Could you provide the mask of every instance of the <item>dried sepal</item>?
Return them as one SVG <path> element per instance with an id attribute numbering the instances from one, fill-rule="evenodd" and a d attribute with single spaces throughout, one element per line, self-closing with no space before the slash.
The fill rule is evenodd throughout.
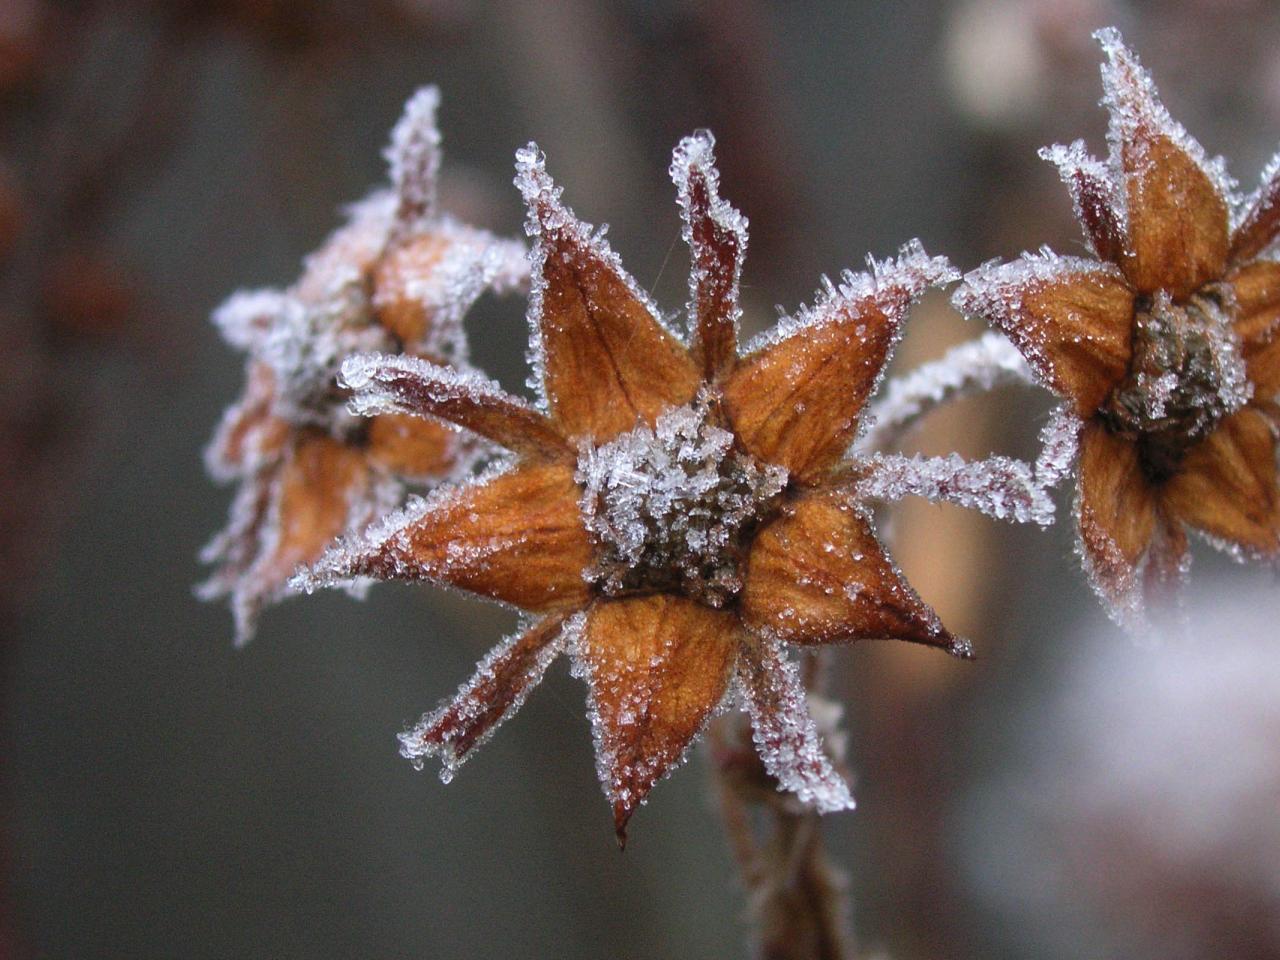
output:
<path id="1" fill-rule="evenodd" d="M 724 385 L 725 406 L 736 431 L 751 453 L 769 462 L 780 464 L 802 479 L 813 478 L 838 461 L 853 440 L 864 403 L 878 384 L 911 304 L 932 286 L 955 277 L 945 258 L 929 257 L 917 242 L 904 247 L 898 259 L 872 264 L 869 273 L 846 273 L 838 286 L 829 282 L 812 308 L 804 307 L 754 344 Z"/>
<path id="2" fill-rule="evenodd" d="M 439 89 L 434 86 L 426 86 L 415 92 L 406 103 L 401 117 L 392 130 L 390 141 L 384 152 L 391 184 L 397 198 L 396 215 L 397 229 L 403 236 L 420 230 L 436 216 L 439 168 L 441 161 L 441 139 L 436 120 L 440 99 Z"/>
<path id="3" fill-rule="evenodd" d="M 1076 257 L 1060 257 L 1047 250 L 1004 264 L 988 264 L 968 274 L 952 299 L 958 309 L 969 316 L 979 317 L 1001 329 L 1018 348 L 1044 383 L 1056 394 L 1072 401 L 1079 416 L 1089 417 L 1126 374 L 1131 356 L 1131 330 L 1135 297 L 1120 271 L 1112 265 Z"/>
<path id="4" fill-rule="evenodd" d="M 1125 229 L 1118 212 L 1124 205 L 1117 195 L 1118 187 L 1107 165 L 1091 156 L 1082 141 L 1078 140 L 1067 146 L 1059 144 L 1041 150 L 1039 156 L 1055 164 L 1071 196 L 1075 214 L 1094 253 L 1102 260 L 1115 260 L 1124 254 L 1126 242 Z"/>
<path id="5" fill-rule="evenodd" d="M 1121 185 L 1127 240 L 1120 262 L 1128 279 L 1141 294 L 1164 289 L 1176 298 L 1184 297 L 1209 280 L 1221 276 L 1228 255 L 1230 198 L 1234 188 L 1219 159 L 1209 160 L 1198 143 L 1171 116 L 1159 100 L 1153 81 L 1113 28 L 1095 33 L 1107 57 L 1102 74 L 1106 105 L 1110 114 L 1109 139 L 1113 169 Z"/>
<path id="6" fill-rule="evenodd" d="M 1098 423 L 1086 424 L 1081 436 L 1078 492 L 1076 508 L 1082 559 L 1091 583 L 1113 618 L 1122 623 L 1135 623 L 1141 606 L 1137 568 L 1151 542 L 1156 520 L 1155 499 L 1143 475 L 1137 448 L 1133 443 L 1112 434 Z"/>
<path id="7" fill-rule="evenodd" d="M 467 361 L 467 346 L 462 325 L 463 318 L 483 293 L 503 294 L 524 287 L 528 281 L 528 261 L 524 245 L 441 217 L 424 233 L 407 237 L 386 251 L 372 271 L 372 305 L 380 324 L 394 334 L 408 351 L 428 355 L 462 365 Z"/>
<path id="8" fill-rule="evenodd" d="M 868 512 L 843 492 L 823 492 L 806 495 L 786 507 L 783 514 L 760 530 L 752 544 L 747 582 L 742 597 L 742 615 L 749 628 L 770 633 L 787 642 L 802 644 L 838 643 L 866 639 L 901 639 L 961 652 L 957 641 L 902 577 L 877 538 Z"/>
<path id="9" fill-rule="evenodd" d="M 1277 456 L 1275 428 L 1259 410 L 1246 408 L 1225 419 L 1214 432 L 1189 452 L 1183 468 L 1168 484 L 1162 499 L 1171 515 L 1204 533 L 1213 542 L 1240 558 L 1274 558 L 1280 551 L 1280 486 L 1277 479 Z"/>
<path id="10" fill-rule="evenodd" d="M 535 238 L 529 315 L 535 371 L 552 415 L 571 438 L 588 437 L 601 441 L 633 428 L 641 421 L 651 425 L 664 410 L 689 402 L 697 391 L 700 377 L 684 346 L 661 322 L 654 305 L 625 270 L 600 233 L 594 233 L 560 202 L 560 191 L 545 170 L 545 160 L 534 143 L 517 152 L 517 183 L 529 209 L 527 232 Z"/>
<path id="11" fill-rule="evenodd" d="M 588 611 L 577 654 L 589 683 L 597 769 L 604 791 L 611 802 L 619 844 L 625 843 L 626 825 L 637 806 L 643 802 L 654 784 L 678 764 L 724 697 L 737 653 L 737 618 L 730 612 L 715 610 L 681 596 L 657 595 L 595 602 Z"/>
<path id="12" fill-rule="evenodd" d="M 691 350 L 705 380 L 714 381 L 731 368 L 737 356 L 740 279 L 747 242 L 747 219 L 719 196 L 719 176 L 714 159 L 714 137 L 704 129 L 681 141 L 674 153 L 670 174 L 675 183 L 683 221 L 683 236 L 691 251 L 690 300 L 688 311 L 691 329 Z"/>
<path id="13" fill-rule="evenodd" d="M 1228 278 L 1236 302 L 1235 331 L 1239 338 L 1249 380 L 1253 383 L 1256 397 L 1271 398 L 1280 392 L 1280 260 L 1258 259 L 1237 268 Z"/>
<path id="14" fill-rule="evenodd" d="M 863 420 L 865 425 L 855 444 L 855 450 L 868 452 L 885 448 L 902 437 L 927 414 L 938 407 L 974 394 L 985 393 L 1007 383 L 1023 383 L 1031 381 L 1031 371 L 1022 355 L 1003 334 L 988 332 L 975 340 L 953 347 L 939 360 L 923 364 L 902 377 L 889 380 L 880 392 L 880 398 L 869 406 Z"/>
<path id="15" fill-rule="evenodd" d="M 435 757 L 441 761 L 440 779 L 447 784 L 473 750 L 486 742 L 500 724 L 516 712 L 552 662 L 565 648 L 574 631 L 563 615 L 551 615 L 523 629 L 492 649 L 478 664 L 474 675 L 460 687 L 455 695 L 398 736 L 401 754 L 420 770 L 426 758 Z"/>
<path id="16" fill-rule="evenodd" d="M 750 716 L 756 749 L 768 773 L 777 781 L 779 789 L 793 794 L 802 803 L 824 813 L 853 809 L 855 804 L 848 785 L 827 756 L 806 703 L 805 691 L 795 664 L 789 659 L 780 641 L 767 632 L 743 639 L 738 660 L 737 676 L 740 695 Z"/>
<path id="17" fill-rule="evenodd" d="M 296 582 L 305 589 L 343 584 L 353 578 L 366 576 L 386 580 L 426 581 L 449 585 L 537 612 L 562 610 L 583 604 L 589 595 L 582 573 L 591 559 L 591 546 L 578 509 L 572 466 L 564 463 L 531 464 L 494 469 L 474 482 L 420 499 L 363 534 L 333 546 Z"/>
<path id="18" fill-rule="evenodd" d="M 1081 434 L 1085 423 L 1074 414 L 1069 405 L 1062 405 L 1053 411 L 1040 433 L 1041 450 L 1034 465 L 1035 481 L 1046 489 L 1056 486 L 1069 475 L 1077 460 Z"/>
<path id="19" fill-rule="evenodd" d="M 290 431 L 290 424 L 274 414 L 275 378 L 270 366 L 251 360 L 247 364 L 244 394 L 238 402 L 227 408 L 205 452 L 205 467 L 215 480 L 226 482 L 247 477 L 263 469 L 282 452 Z"/>
<path id="20" fill-rule="evenodd" d="M 1235 262 L 1244 262 L 1273 246 L 1280 237 L 1280 152 L 1269 161 L 1262 174 L 1260 185 L 1245 204 L 1243 213 L 1232 234 L 1231 257 Z"/>
<path id="21" fill-rule="evenodd" d="M 446 424 L 405 414 L 390 413 L 373 417 L 369 420 L 364 446 L 365 455 L 369 462 L 390 475 L 417 483 L 426 483 L 447 476 L 469 461 L 470 446 L 461 440 L 456 429 Z"/>
<path id="22" fill-rule="evenodd" d="M 440 365 L 405 355 L 371 355 L 350 356 L 343 364 L 340 381 L 352 392 L 349 408 L 357 414 L 369 416 L 388 413 L 402 413 L 443 419 L 518 453 L 538 457 L 566 457 L 571 452 L 555 423 L 520 398 L 507 393 L 496 383 L 475 372 Z"/>
<path id="23" fill-rule="evenodd" d="M 919 496 L 934 502 L 947 502 L 978 511 L 994 518 L 1021 523 L 1034 522 L 1045 527 L 1053 522 L 1054 504 L 1028 463 L 999 455 L 979 461 L 968 461 L 955 454 L 944 457 L 931 457 L 876 454 L 860 465 L 861 475 L 856 484 L 858 499 L 898 500 L 908 496 Z"/>

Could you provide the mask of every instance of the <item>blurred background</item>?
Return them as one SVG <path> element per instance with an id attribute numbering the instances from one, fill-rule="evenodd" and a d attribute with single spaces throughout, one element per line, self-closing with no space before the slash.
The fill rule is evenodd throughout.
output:
<path id="1" fill-rule="evenodd" d="M 231 493 L 206 479 L 200 453 L 222 411 L 240 393 L 243 365 L 206 319 L 237 287 L 289 284 L 348 204 L 384 178 L 380 149 L 408 94 L 427 81 L 443 89 L 444 206 L 468 221 L 514 236 L 523 214 L 510 180 L 512 150 L 536 137 L 579 215 L 603 223 L 631 271 L 668 310 L 684 304 L 687 260 L 666 168 L 676 140 L 699 126 L 717 133 L 725 195 L 752 220 L 744 296 L 752 330 L 813 295 L 819 276 L 890 254 L 911 236 L 965 268 L 1047 242 L 1063 253 L 1081 249 L 1065 191 L 1035 148 L 1080 137 L 1104 150 L 1094 27 L 1116 23 L 1152 70 L 1172 112 L 1249 187 L 1280 139 L 1280 7 L 1264 0 L 825 3 L 394 0 L 0 0 L 0 651 L 4 687 L 0 957 L 730 957 L 744 953 L 744 909 L 712 805 L 703 755 L 656 791 L 620 856 L 594 774 L 581 685 L 560 667 L 449 788 L 398 758 L 393 735 L 452 690 L 513 619 L 481 604 L 424 590 L 379 586 L 365 603 L 325 594 L 270 609 L 249 648 L 233 650 L 228 610 L 193 600 L 198 548 L 223 524 Z M 897 644 L 840 650 L 836 696 L 846 704 L 859 811 L 825 821 L 832 853 L 849 873 L 860 948 L 894 958 L 1280 957 L 1280 599 L 1273 576 L 1198 553 L 1190 637 L 1141 648 L 1106 625 L 1073 558 L 1069 522 L 1043 534 L 935 506 L 904 502 L 890 513 L 897 557 L 920 592 L 977 645 L 976 664 Z M 1050 402 L 1028 390 L 1000 394 L 941 413 L 913 440 L 914 450 L 1031 455 Z M 474 359 L 512 390 L 524 389 L 524 303 L 486 298 L 470 316 Z M 897 357 L 902 370 L 981 332 L 936 298 L 918 308 Z"/>

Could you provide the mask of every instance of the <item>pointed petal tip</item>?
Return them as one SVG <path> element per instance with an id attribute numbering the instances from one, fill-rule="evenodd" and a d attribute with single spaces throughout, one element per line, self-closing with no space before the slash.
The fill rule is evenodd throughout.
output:
<path id="1" fill-rule="evenodd" d="M 686 178 L 689 169 L 696 166 L 715 166 L 714 148 L 716 141 L 711 131 L 701 127 L 680 140 L 674 149 L 670 173 L 673 180 L 679 183 Z"/>
<path id="2" fill-rule="evenodd" d="M 965 637 L 957 636 L 951 636 L 949 645 L 946 651 L 952 656 L 961 660 L 976 660 L 977 656 L 972 641 Z"/>
<path id="3" fill-rule="evenodd" d="M 613 804 L 613 812 L 616 841 L 620 852 L 625 852 L 628 838 L 627 830 L 630 819 L 635 809 L 620 801 Z"/>

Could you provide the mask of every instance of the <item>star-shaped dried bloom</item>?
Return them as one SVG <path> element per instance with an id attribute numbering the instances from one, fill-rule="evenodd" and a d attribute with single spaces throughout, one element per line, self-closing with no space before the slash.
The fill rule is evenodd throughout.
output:
<path id="1" fill-rule="evenodd" d="M 1150 603 L 1175 593 L 1189 570 L 1188 527 L 1239 559 L 1275 559 L 1280 553 L 1280 510 L 1276 438 L 1280 382 L 1280 155 L 1267 166 L 1259 191 L 1240 202 L 1219 158 L 1211 160 L 1162 105 L 1150 78 L 1113 28 L 1097 33 L 1107 58 L 1102 73 L 1110 119 L 1108 161 L 1092 159 L 1081 142 L 1042 151 L 1060 169 L 1094 257 L 1060 257 L 1047 250 L 1003 265 L 986 265 L 968 276 L 954 298 L 962 311 L 985 318 L 1009 335 L 1046 386 L 1066 400 L 1059 422 L 1068 435 L 1078 435 L 1077 516 L 1080 548 L 1091 583 L 1119 622 L 1140 626 Z"/>
<path id="2" fill-rule="evenodd" d="M 401 736 L 402 753 L 417 763 L 439 756 L 444 780 L 517 708 L 557 655 L 568 650 L 587 685 L 599 775 L 620 835 L 657 780 L 679 764 L 710 717 L 736 697 L 751 715 L 758 754 L 780 785 L 823 812 L 852 807 L 849 789 L 825 755 L 788 649 L 884 637 L 925 644 L 965 656 L 969 653 L 903 579 L 875 532 L 863 485 L 906 491 L 933 482 L 935 495 L 983 499 L 958 463 L 844 459 L 911 304 L 927 287 L 953 278 L 949 265 L 912 243 L 897 258 L 827 286 L 816 302 L 738 352 L 739 280 L 747 239 L 747 221 L 719 197 L 711 134 L 699 133 L 678 145 L 672 167 L 692 260 L 687 342 L 669 327 L 605 241 L 563 204 L 535 144 L 517 152 L 517 183 L 528 206 L 528 231 L 534 239 L 530 317 L 536 406 L 505 393 L 493 382 L 411 358 L 373 355 L 348 361 L 342 370 L 357 412 L 440 417 L 489 439 L 512 453 L 473 482 L 442 490 L 332 550 L 298 581 L 309 588 L 368 577 L 444 584 L 511 605 L 528 616 L 523 629 L 491 652 L 454 697 Z"/>
<path id="3" fill-rule="evenodd" d="M 238 644 L 250 639 L 261 609 L 288 593 L 287 581 L 299 566 L 314 561 L 336 536 L 362 528 L 403 501 L 404 483 L 433 483 L 471 468 L 477 448 L 472 438 L 441 423 L 391 414 L 366 420 L 346 412 L 346 394 L 335 382 L 342 361 L 356 352 L 382 350 L 465 367 L 466 351 L 461 318 L 483 291 L 513 289 L 528 281 L 524 245 L 456 222 L 437 210 L 436 191 L 440 138 L 435 124 L 438 91 L 426 87 L 411 98 L 386 150 L 392 184 L 353 207 L 348 222 L 307 259 L 302 277 L 289 289 L 237 293 L 213 316 L 228 342 L 248 353 L 246 387 L 242 399 L 227 411 L 206 454 L 212 476 L 240 483 L 227 526 L 206 548 L 202 558 L 218 568 L 199 591 L 207 599 L 230 596 Z"/>

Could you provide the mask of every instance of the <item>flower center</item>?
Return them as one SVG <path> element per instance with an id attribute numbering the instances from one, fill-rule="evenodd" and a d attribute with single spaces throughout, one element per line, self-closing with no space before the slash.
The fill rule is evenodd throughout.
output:
<path id="1" fill-rule="evenodd" d="M 742 589 L 739 568 L 749 533 L 785 486 L 789 477 L 784 467 L 760 463 L 734 446 L 734 434 L 714 424 L 711 403 L 702 395 L 693 404 L 668 411 L 651 428 L 641 426 L 599 447 L 581 446 L 575 478 L 584 488 L 580 501 L 584 521 L 597 546 L 597 557 L 585 576 L 608 596 L 647 590 L 674 590 L 718 608 Z"/>
<path id="2" fill-rule="evenodd" d="M 1164 482 L 1176 472 L 1189 448 L 1209 434 L 1221 419 L 1243 406 L 1252 393 L 1231 327 L 1232 295 L 1228 287 L 1210 284 L 1181 304 L 1175 304 L 1164 291 L 1139 303 L 1135 317 L 1132 361 L 1126 378 L 1112 392 L 1099 411 L 1103 421 L 1113 433 L 1137 441 L 1142 468 L 1151 482 Z"/>

